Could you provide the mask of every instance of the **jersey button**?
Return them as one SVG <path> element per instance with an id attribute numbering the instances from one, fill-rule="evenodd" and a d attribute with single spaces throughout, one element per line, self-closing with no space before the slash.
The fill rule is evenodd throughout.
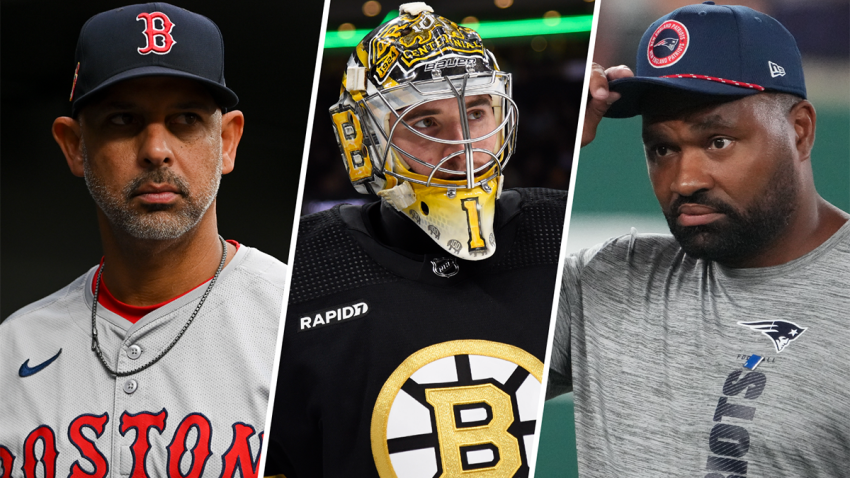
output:
<path id="1" fill-rule="evenodd" d="M 131 345 L 128 349 L 128 357 L 131 359 L 135 360 L 139 358 L 142 352 L 142 350 L 140 346 L 135 344 Z"/>
<path id="2" fill-rule="evenodd" d="M 133 393 L 137 390 L 138 386 L 137 381 L 133 379 L 129 379 L 131 380 L 126 381 L 123 387 L 124 392 L 128 394 L 132 394 Z"/>

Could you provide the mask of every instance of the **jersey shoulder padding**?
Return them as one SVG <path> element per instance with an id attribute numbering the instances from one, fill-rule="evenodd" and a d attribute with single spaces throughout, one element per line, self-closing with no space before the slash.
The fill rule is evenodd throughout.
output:
<path id="1" fill-rule="evenodd" d="M 273 257 L 254 248 L 247 248 L 247 256 L 243 262 L 238 266 L 238 270 L 242 271 L 260 280 L 263 280 L 276 287 L 283 290 L 285 284 L 287 265 Z"/>
<path id="2" fill-rule="evenodd" d="M 508 244 L 509 252 L 500 258 L 496 266 L 501 269 L 514 269 L 547 264 L 557 264 L 560 252 L 564 220 L 566 211 L 567 191 L 539 188 L 523 188 L 505 191 L 499 201 L 499 220 L 501 226 L 497 232 L 497 241 L 503 246 L 505 238 L 499 236 L 499 232 L 505 232 L 511 229 L 505 222 L 518 221 L 512 241 Z"/>
<path id="3" fill-rule="evenodd" d="M 342 205 L 331 209 L 303 217 L 300 222 L 289 302 L 295 304 L 342 291 L 397 280 L 396 276 L 373 260 L 351 234 L 363 232 L 350 230 L 339 214 L 342 207 L 352 208 L 356 206 Z"/>

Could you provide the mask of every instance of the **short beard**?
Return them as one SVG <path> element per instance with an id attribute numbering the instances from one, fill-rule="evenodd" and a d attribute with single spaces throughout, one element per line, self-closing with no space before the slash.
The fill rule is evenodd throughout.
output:
<path id="1" fill-rule="evenodd" d="M 216 197 L 220 182 L 222 170 L 222 158 L 219 152 L 215 173 L 208 183 L 199 188 L 193 193 L 185 179 L 176 174 L 169 168 L 161 168 L 145 171 L 124 187 L 119 195 L 113 194 L 101 178 L 94 173 L 91 167 L 84 141 L 82 151 L 84 162 L 84 177 L 92 198 L 114 227 L 137 239 L 152 240 L 171 240 L 179 238 L 197 226 L 206 213 Z M 146 183 L 169 184 L 175 187 L 183 198 L 183 207 L 166 204 L 155 204 L 147 205 L 142 213 L 129 206 L 135 191 Z"/>
<path id="2" fill-rule="evenodd" d="M 746 210 L 740 211 L 725 203 L 711 198 L 702 190 L 691 196 L 678 198 L 664 214 L 672 234 L 686 253 L 693 257 L 728 264 L 738 263 L 754 257 L 771 245 L 789 225 L 791 217 L 795 211 L 798 187 L 791 159 L 787 158 L 777 170 L 769 182 L 771 188 Z M 677 223 L 679 206 L 686 203 L 697 204 L 708 206 L 725 215 L 723 219 L 704 225 L 684 227 Z"/>

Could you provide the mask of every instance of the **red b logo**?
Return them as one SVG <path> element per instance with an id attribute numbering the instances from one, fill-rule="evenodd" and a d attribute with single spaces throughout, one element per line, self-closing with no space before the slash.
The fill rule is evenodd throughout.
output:
<path id="1" fill-rule="evenodd" d="M 174 25 L 165 13 L 157 12 L 151 13 L 140 13 L 135 20 L 144 20 L 146 25 L 143 33 L 146 39 L 146 46 L 142 48 L 138 48 L 138 52 L 144 56 L 152 52 L 161 55 L 169 53 L 172 47 L 176 42 L 170 33 Z"/>

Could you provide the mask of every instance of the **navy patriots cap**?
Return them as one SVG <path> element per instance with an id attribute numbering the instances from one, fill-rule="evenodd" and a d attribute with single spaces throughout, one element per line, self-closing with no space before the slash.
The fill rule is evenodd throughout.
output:
<path id="1" fill-rule="evenodd" d="M 72 115 L 76 115 L 81 105 L 95 93 L 121 81 L 148 76 L 168 76 L 186 78 L 198 81 L 206 86 L 222 109 L 230 108 L 238 104 L 238 97 L 226 85 L 224 75 L 224 47 L 222 35 L 215 23 L 205 17 L 166 3 L 149 3 L 123 7 L 97 14 L 88 20 L 81 30 L 76 49 L 74 82 L 71 93 Z"/>
<path id="2" fill-rule="evenodd" d="M 641 113 L 642 98 L 650 89 L 671 88 L 699 94 L 738 97 L 764 92 L 784 92 L 807 98 L 800 53 L 795 40 L 786 28 L 770 16 L 742 6 L 722 6 L 709 2 L 680 8 L 654 22 L 644 34 L 638 47 L 635 77 L 611 81 L 610 89 L 621 94 L 621 98 L 612 104 L 605 116 L 615 118 L 631 117 Z"/>

